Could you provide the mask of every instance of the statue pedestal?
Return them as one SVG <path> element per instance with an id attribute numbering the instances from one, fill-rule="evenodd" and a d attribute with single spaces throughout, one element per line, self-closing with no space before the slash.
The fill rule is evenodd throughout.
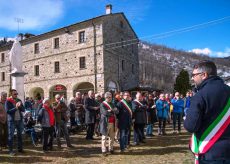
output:
<path id="1" fill-rule="evenodd" d="M 12 89 L 16 89 L 18 93 L 18 98 L 22 100 L 21 101 L 24 103 L 25 98 L 24 85 L 24 76 L 28 73 L 22 72 L 13 72 L 11 73 L 12 81 Z"/>

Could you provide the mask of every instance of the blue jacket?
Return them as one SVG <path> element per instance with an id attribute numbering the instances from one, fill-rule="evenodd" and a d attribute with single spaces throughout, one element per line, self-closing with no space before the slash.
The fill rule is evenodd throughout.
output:
<path id="1" fill-rule="evenodd" d="M 169 108 L 169 103 L 168 105 L 167 101 L 163 101 L 160 99 L 159 98 L 156 102 L 157 116 L 159 118 L 167 119 L 168 118 Z M 165 107 L 163 106 L 166 105 Z"/>
<path id="2" fill-rule="evenodd" d="M 23 118 L 22 112 L 25 112 L 25 109 L 23 105 L 17 109 L 16 108 L 16 107 L 13 103 L 8 100 L 6 100 L 5 105 L 5 109 L 7 113 L 7 118 L 9 122 L 14 121 L 14 118 L 16 110 L 19 110 L 20 115 L 20 119 L 22 122 Z M 19 98 L 18 101 L 21 101 Z"/>
<path id="3" fill-rule="evenodd" d="M 189 96 L 185 98 L 185 108 L 189 108 L 190 106 L 191 97 Z"/>
<path id="4" fill-rule="evenodd" d="M 190 109 L 187 111 L 187 115 L 184 124 L 185 129 L 192 133 L 195 133 L 199 141 L 201 136 L 204 132 L 210 125 L 219 115 L 223 110 L 227 103 L 230 98 L 230 87 L 224 84 L 223 80 L 217 76 L 213 76 L 205 80 L 204 80 L 198 88 L 198 91 L 191 99 Z M 229 126 L 222 135 L 210 149 L 203 155 L 206 160 L 230 159 L 230 126 Z"/>
<path id="5" fill-rule="evenodd" d="M 171 102 L 173 106 L 173 112 L 178 113 L 183 113 L 184 107 L 184 100 L 180 98 L 178 100 L 174 98 L 171 100 Z"/>

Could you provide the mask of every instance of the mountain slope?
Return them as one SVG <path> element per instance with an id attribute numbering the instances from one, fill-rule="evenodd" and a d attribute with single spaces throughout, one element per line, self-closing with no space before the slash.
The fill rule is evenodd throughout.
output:
<path id="1" fill-rule="evenodd" d="M 212 58 L 207 56 L 186 52 L 181 50 L 177 50 L 163 46 L 154 44 L 150 44 L 142 41 L 139 45 L 139 60 L 140 66 L 139 64 L 140 76 L 140 86 L 151 87 L 158 89 L 162 89 L 166 91 L 172 91 L 176 76 L 177 76 L 182 69 L 186 70 L 191 74 L 194 64 L 202 60 L 211 60 L 215 62 L 217 66 L 218 70 L 218 75 L 225 78 L 230 76 L 230 57 L 224 58 Z"/>

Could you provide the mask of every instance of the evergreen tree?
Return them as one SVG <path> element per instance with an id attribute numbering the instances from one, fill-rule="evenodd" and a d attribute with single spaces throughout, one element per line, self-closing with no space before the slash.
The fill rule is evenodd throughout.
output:
<path id="1" fill-rule="evenodd" d="M 178 76 L 176 78 L 176 83 L 174 85 L 174 91 L 177 92 L 178 92 L 184 95 L 185 96 L 187 91 L 191 89 L 192 88 L 190 83 L 189 74 L 186 70 L 182 69 Z"/>

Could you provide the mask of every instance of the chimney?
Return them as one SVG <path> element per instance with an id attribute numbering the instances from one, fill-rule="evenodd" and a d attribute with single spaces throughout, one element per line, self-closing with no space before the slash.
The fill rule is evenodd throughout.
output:
<path id="1" fill-rule="evenodd" d="M 112 6 L 113 5 L 110 4 L 106 5 L 106 14 L 112 14 Z"/>

